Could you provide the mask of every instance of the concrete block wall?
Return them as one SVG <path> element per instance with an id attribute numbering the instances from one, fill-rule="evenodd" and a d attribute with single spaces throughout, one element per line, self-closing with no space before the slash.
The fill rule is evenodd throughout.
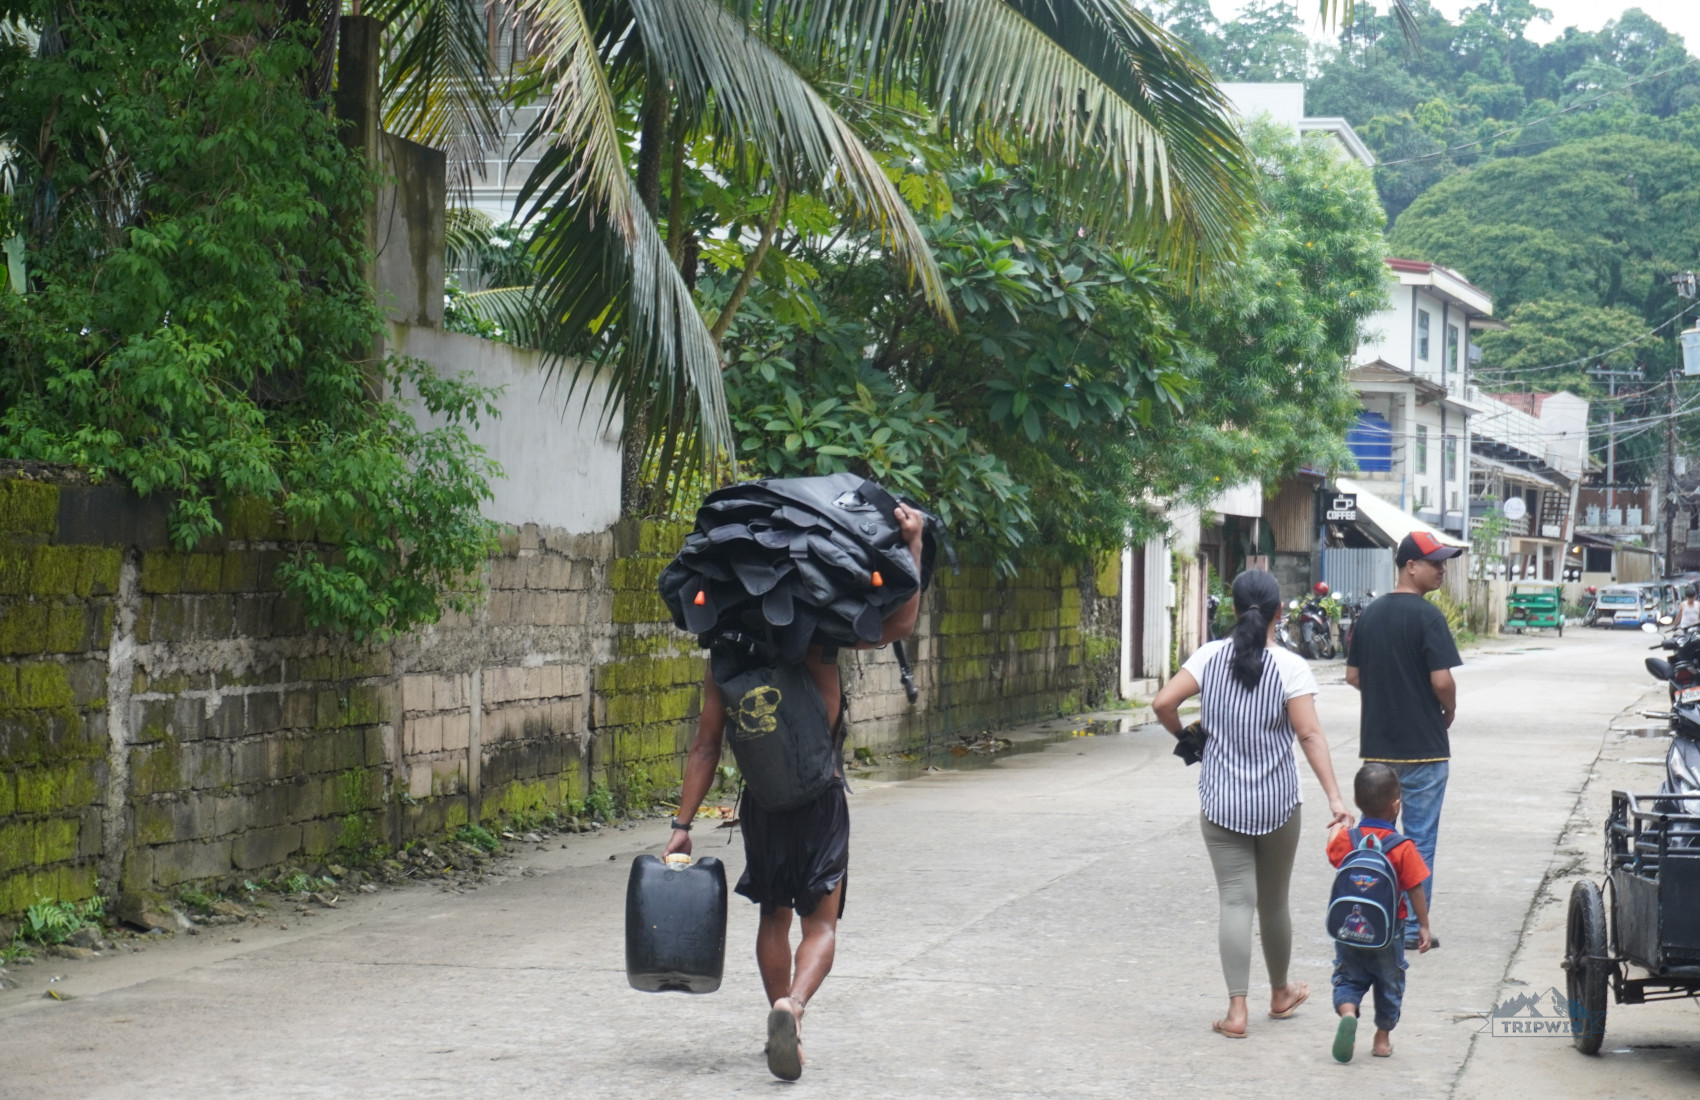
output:
<path id="1" fill-rule="evenodd" d="M 185 554 L 169 543 L 166 506 L 55 468 L 0 469 L 0 914 L 15 912 L 43 897 L 78 899 L 97 893 L 168 891 L 187 881 L 263 878 L 270 869 L 515 815 L 582 808 L 600 784 L 626 805 L 644 805 L 677 784 L 700 705 L 704 660 L 692 637 L 675 630 L 655 590 L 656 576 L 683 541 L 687 525 L 625 522 L 591 536 L 527 524 L 509 532 L 487 568 L 488 598 L 480 607 L 378 648 L 311 628 L 272 578 L 293 537 L 267 511 L 233 511 L 222 537 Z M 851 745 L 887 749 L 1075 710 L 1084 700 L 1082 613 L 1098 607 L 1092 579 L 1067 571 L 1006 577 L 968 568 L 939 576 L 911 647 L 921 700 L 908 703 L 890 651 L 846 652 L 841 659 L 851 703 Z"/>
<path id="2" fill-rule="evenodd" d="M 120 568 L 119 552 L 55 545 L 59 516 L 57 487 L 30 480 L 0 480 L 0 654 L 0 914 L 19 911 L 42 897 L 84 898 L 95 894 L 107 783 L 106 672 L 104 653 L 111 635 Z"/>

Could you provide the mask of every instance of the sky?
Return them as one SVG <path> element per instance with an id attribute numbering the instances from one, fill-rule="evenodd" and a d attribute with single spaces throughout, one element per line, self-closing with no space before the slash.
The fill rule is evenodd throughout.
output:
<path id="1" fill-rule="evenodd" d="M 1557 37 L 1565 27 L 1574 26 L 1590 31 L 1597 30 L 1606 22 L 1617 18 L 1625 10 L 1638 7 L 1669 29 L 1682 36 L 1691 54 L 1700 52 L 1700 0 L 1640 0 L 1636 2 L 1621 0 L 1536 0 L 1537 5 L 1554 13 L 1551 23 L 1534 22 L 1528 29 L 1526 37 L 1538 42 L 1545 42 Z M 1455 20 L 1460 9 L 1475 6 L 1479 0 L 1432 0 L 1436 8 Z M 1218 18 L 1230 18 L 1242 5 L 1241 0 L 1210 0 Z M 1313 0 L 1297 0 L 1298 8 L 1310 24 L 1314 24 L 1318 4 Z M 1374 3 L 1376 9 L 1385 10 L 1387 3 Z"/>

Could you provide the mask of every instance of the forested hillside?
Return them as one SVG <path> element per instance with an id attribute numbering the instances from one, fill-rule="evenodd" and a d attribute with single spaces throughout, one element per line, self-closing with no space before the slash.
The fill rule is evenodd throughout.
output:
<path id="1" fill-rule="evenodd" d="M 1540 11 L 1530 0 L 1486 0 L 1451 21 L 1424 0 L 1410 0 L 1420 36 L 1410 44 L 1393 19 L 1362 6 L 1332 46 L 1312 43 L 1304 33 L 1315 11 L 1278 0 L 1253 0 L 1235 21 L 1217 23 L 1206 0 L 1172 0 L 1162 17 L 1225 81 L 1305 81 L 1307 114 L 1346 117 L 1381 161 L 1376 173 L 1393 253 L 1452 266 L 1492 293 L 1510 331 L 1484 334 L 1479 381 L 1503 389 L 1567 387 L 1599 398 L 1605 391 L 1590 369 L 1642 370 L 1654 392 L 1619 402 L 1626 414 L 1665 409 L 1669 396 L 1662 382 L 1678 363 L 1677 333 L 1691 322 L 1667 277 L 1700 265 L 1700 65 L 1682 38 L 1633 7 L 1595 33 L 1565 28 L 1552 43 L 1538 44 L 1525 35 Z M 1645 435 L 1629 444 L 1631 451 L 1655 443 Z"/>

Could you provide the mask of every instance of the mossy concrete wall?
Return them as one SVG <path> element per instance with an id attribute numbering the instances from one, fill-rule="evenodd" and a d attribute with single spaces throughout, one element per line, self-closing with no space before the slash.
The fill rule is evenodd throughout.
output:
<path id="1" fill-rule="evenodd" d="M 41 899 L 168 890 L 186 881 L 256 878 L 281 865 L 389 845 L 466 823 L 583 807 L 602 786 L 616 802 L 640 806 L 676 787 L 700 705 L 704 662 L 691 637 L 674 630 L 654 582 L 687 533 L 685 525 L 624 523 L 596 535 L 570 534 L 530 525 L 509 532 L 489 564 L 485 604 L 383 647 L 365 648 L 308 625 L 272 578 L 291 541 L 314 533 L 282 530 L 268 511 L 234 510 L 221 537 L 183 553 L 169 543 L 165 505 L 55 469 L 0 469 L 0 915 Z M 1003 577 L 968 567 L 943 574 L 926 599 L 912 651 L 920 701 L 908 703 L 890 651 L 847 652 L 841 659 L 851 703 L 851 745 L 887 749 L 1053 715 L 1084 706 L 1093 695 L 1082 625 L 1108 606 L 1095 578 L 1064 571 Z"/>

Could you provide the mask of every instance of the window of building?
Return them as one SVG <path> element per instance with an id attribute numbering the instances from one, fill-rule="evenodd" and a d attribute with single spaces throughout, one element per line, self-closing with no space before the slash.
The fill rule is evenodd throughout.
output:
<path id="1" fill-rule="evenodd" d="M 1458 437 L 1454 435 L 1447 435 L 1444 440 L 1443 447 L 1443 480 L 1449 484 L 1457 479 L 1457 449 Z"/>
<path id="2" fill-rule="evenodd" d="M 1418 309 L 1417 314 L 1417 356 L 1419 360 L 1428 361 L 1430 357 L 1429 343 L 1430 316 L 1428 311 Z"/>
<path id="3" fill-rule="evenodd" d="M 1446 325 L 1446 342 L 1444 370 L 1454 372 L 1458 371 L 1459 363 L 1459 342 L 1460 332 L 1458 326 Z"/>
<path id="4" fill-rule="evenodd" d="M 1416 425 L 1415 460 L 1416 473 L 1425 475 L 1428 471 L 1428 427 L 1424 425 Z"/>

